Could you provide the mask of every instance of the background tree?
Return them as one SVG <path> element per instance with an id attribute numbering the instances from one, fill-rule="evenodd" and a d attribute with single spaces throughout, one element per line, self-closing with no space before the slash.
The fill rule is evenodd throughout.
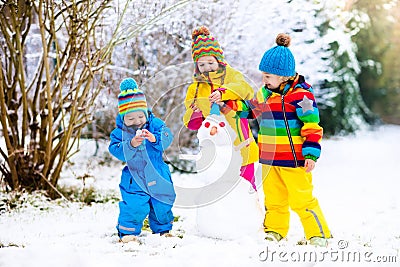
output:
<path id="1" fill-rule="evenodd" d="M 318 13 L 326 19 L 325 23 L 321 24 L 319 28 L 321 36 L 328 45 L 327 49 L 331 54 L 328 66 L 332 74 L 328 79 L 324 80 L 321 86 L 322 89 L 320 97 L 326 100 L 321 106 L 321 122 L 324 127 L 325 132 L 332 135 L 350 133 L 375 122 L 377 118 L 365 103 L 361 95 L 360 88 L 357 78 L 361 71 L 361 67 L 356 55 L 358 49 L 352 38 L 360 31 L 361 23 L 350 27 L 348 22 L 353 19 L 363 20 L 359 12 L 350 12 L 347 5 L 343 6 L 340 2 L 336 2 L 325 1 Z"/>
<path id="2" fill-rule="evenodd" d="M 358 28 L 359 32 L 353 36 L 353 41 L 358 45 L 357 56 L 360 63 L 361 69 L 357 79 L 361 89 L 361 94 L 367 105 L 371 110 L 379 115 L 385 122 L 394 123 L 400 123 L 399 106 L 399 76 L 396 72 L 399 67 L 397 56 L 400 51 L 399 41 L 400 21 L 398 15 L 400 8 L 400 2 L 397 0 L 379 0 L 375 1 L 353 1 L 352 5 L 347 6 L 355 13 L 361 14 L 349 21 L 349 27 L 354 28 Z"/>
<path id="3" fill-rule="evenodd" d="M 101 47 L 97 40 L 99 22 L 104 11 L 108 7 L 109 1 L 100 1 L 95 4 L 90 1 L 10 1 L 2 7 L 1 17 L 2 55 L 0 78 L 1 122 L 7 151 L 0 150 L 4 160 L 0 169 L 10 189 L 26 188 L 30 190 L 39 189 L 55 189 L 63 163 L 76 147 L 80 131 L 90 120 L 91 107 L 97 94 L 103 87 L 102 83 L 104 66 L 109 61 L 112 47 L 111 43 Z M 29 53 L 28 42 L 41 47 L 41 51 L 35 56 Z"/>
<path id="4" fill-rule="evenodd" d="M 141 24 L 133 24 L 128 32 L 122 28 L 122 23 L 129 1 L 121 7 L 113 8 L 111 0 L 95 1 L 91 0 L 71 1 L 9 1 L 1 6 L 0 21 L 1 54 L 0 77 L 0 103 L 1 113 L 0 118 L 6 149 L 0 148 L 0 153 L 3 160 L 0 164 L 0 172 L 10 190 L 25 188 L 29 190 L 44 189 L 49 191 L 53 197 L 57 191 L 56 187 L 64 162 L 78 150 L 81 131 L 91 120 L 95 107 L 95 100 L 104 87 L 108 77 L 105 71 L 110 62 L 115 47 L 131 38 L 157 20 L 145 21 Z M 157 18 L 161 18 L 176 7 L 189 1 L 180 1 L 165 9 Z M 111 29 L 111 35 L 104 35 L 104 28 Z"/>
<path id="5" fill-rule="evenodd" d="M 400 19 L 398 15 L 400 12 L 400 1 L 395 1 L 396 5 L 390 9 L 390 14 L 388 18 L 392 23 L 392 32 L 386 37 L 390 40 L 389 43 L 389 48 L 383 59 L 383 70 L 382 74 L 384 78 L 386 87 L 382 88 L 387 90 L 386 97 L 387 102 L 380 105 L 381 114 L 383 121 L 389 123 L 400 124 L 400 77 L 399 73 L 400 67 L 400 61 L 398 60 L 398 56 L 400 53 Z"/>

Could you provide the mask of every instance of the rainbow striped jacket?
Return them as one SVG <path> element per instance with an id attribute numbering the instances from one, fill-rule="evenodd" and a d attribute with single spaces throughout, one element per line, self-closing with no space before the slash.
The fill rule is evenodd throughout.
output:
<path id="1" fill-rule="evenodd" d="M 280 93 L 273 92 L 267 88 L 263 87 L 257 92 L 256 97 L 251 100 L 231 101 L 225 104 L 233 109 L 240 118 L 257 118 L 259 125 L 258 140 L 258 144 L 260 152 L 260 163 L 274 166 L 291 167 L 295 167 L 304 166 L 305 159 L 309 158 L 315 161 L 320 157 L 321 148 L 320 143 L 323 134 L 323 130 L 319 123 L 319 111 L 313 93 L 312 87 L 306 83 L 304 77 L 300 75 L 296 75 L 294 79 L 286 83 Z"/>

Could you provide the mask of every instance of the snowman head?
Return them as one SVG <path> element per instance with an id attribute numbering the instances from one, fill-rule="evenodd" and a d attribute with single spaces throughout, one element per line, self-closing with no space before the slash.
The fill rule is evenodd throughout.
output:
<path id="1" fill-rule="evenodd" d="M 236 134 L 228 123 L 223 115 L 214 115 L 214 114 L 206 117 L 198 131 L 197 136 L 200 146 L 205 140 L 208 144 L 210 140 L 215 146 L 233 146 L 233 143 L 236 137 Z"/>

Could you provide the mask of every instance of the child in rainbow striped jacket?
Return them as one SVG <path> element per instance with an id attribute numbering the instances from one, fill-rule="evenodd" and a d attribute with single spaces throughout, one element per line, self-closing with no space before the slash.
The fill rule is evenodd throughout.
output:
<path id="1" fill-rule="evenodd" d="M 285 34 L 279 34 L 276 39 L 277 46 L 266 51 L 260 63 L 259 68 L 262 74 L 264 86 L 258 91 L 254 100 L 232 101 L 224 104 L 223 111 L 228 112 L 236 111 L 239 117 L 259 119 L 258 145 L 260 152 L 260 162 L 262 166 L 263 184 L 266 212 L 264 222 L 265 239 L 272 241 L 279 241 L 287 235 L 289 228 L 289 207 L 299 215 L 303 226 L 306 238 L 311 245 L 326 246 L 331 234 L 317 200 L 312 193 L 313 188 L 311 172 L 314 168 L 321 151 L 320 141 L 324 130 L 319 125 L 319 113 L 313 93 L 312 87 L 306 83 L 304 77 L 295 72 L 295 60 L 289 48 L 291 37 Z"/>

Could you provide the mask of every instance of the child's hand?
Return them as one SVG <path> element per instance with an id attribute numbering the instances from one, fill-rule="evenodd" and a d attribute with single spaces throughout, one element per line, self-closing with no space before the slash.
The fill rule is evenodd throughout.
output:
<path id="1" fill-rule="evenodd" d="M 132 146 L 136 148 L 137 147 L 141 145 L 144 139 L 145 138 L 141 135 L 137 135 L 139 136 L 134 136 L 136 137 L 132 138 L 130 142 Z"/>
<path id="2" fill-rule="evenodd" d="M 305 163 L 304 167 L 306 168 L 306 172 L 311 172 L 315 167 L 315 161 L 311 159 L 305 159 Z"/>
<path id="3" fill-rule="evenodd" d="M 142 132 L 142 136 L 147 139 L 151 142 L 154 142 L 152 143 L 156 142 L 156 138 L 155 138 L 154 134 L 153 134 L 146 129 L 143 129 Z"/>
<path id="4" fill-rule="evenodd" d="M 221 102 L 222 94 L 219 90 L 218 90 L 214 91 L 214 92 L 210 94 L 209 99 L 211 103 L 217 102 Z"/>
<path id="5" fill-rule="evenodd" d="M 193 103 L 194 104 L 190 105 L 190 107 L 193 111 L 194 112 L 200 112 L 201 110 Z"/>

